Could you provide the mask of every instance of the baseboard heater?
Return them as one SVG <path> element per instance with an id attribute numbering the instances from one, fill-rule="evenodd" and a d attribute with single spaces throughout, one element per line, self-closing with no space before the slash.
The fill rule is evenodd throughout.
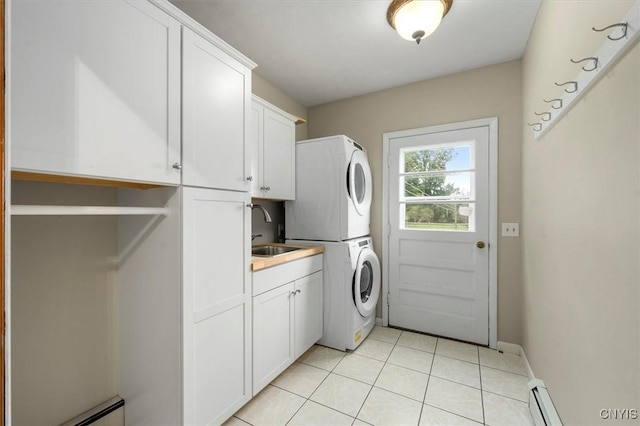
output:
<path id="1" fill-rule="evenodd" d="M 530 390 L 529 395 L 529 409 L 535 426 L 562 426 L 561 420 L 557 413 L 546 387 L 543 381 L 538 379 L 534 379 L 528 382 L 528 386 Z"/>
<path id="2" fill-rule="evenodd" d="M 124 425 L 124 409 L 125 401 L 121 397 L 116 396 L 70 420 L 59 426 L 85 426 L 92 425 L 96 426 L 101 425 L 119 425 L 117 426 Z"/>

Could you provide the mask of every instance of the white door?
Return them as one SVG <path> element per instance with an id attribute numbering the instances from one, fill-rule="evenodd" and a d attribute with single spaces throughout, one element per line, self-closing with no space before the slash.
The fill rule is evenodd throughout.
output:
<path id="1" fill-rule="evenodd" d="M 251 94 L 251 71 L 242 64 L 204 38 L 183 26 L 183 145 L 182 184 L 187 185 L 243 191 L 248 190 L 248 177 L 250 173 L 245 145 L 245 136 L 248 137 Z"/>
<path id="2" fill-rule="evenodd" d="M 221 424 L 251 398 L 251 293 L 249 241 L 250 223 L 249 192 L 221 191 L 183 187 L 183 299 L 183 408 L 185 425 Z"/>
<path id="3" fill-rule="evenodd" d="M 389 221 L 388 250 L 388 318 L 391 325 L 485 345 L 489 344 L 489 216 L 490 202 L 489 185 L 490 129 L 488 125 L 454 130 L 434 131 L 428 128 L 390 134 L 388 141 L 389 158 L 388 183 L 388 217 Z"/>

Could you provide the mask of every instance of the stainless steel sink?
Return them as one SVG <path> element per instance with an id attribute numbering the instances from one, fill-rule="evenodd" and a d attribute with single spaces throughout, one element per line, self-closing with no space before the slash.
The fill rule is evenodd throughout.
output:
<path id="1" fill-rule="evenodd" d="M 252 256 L 269 257 L 274 257 L 278 256 L 294 251 L 301 249 L 297 247 L 287 247 L 279 246 L 265 245 L 263 246 L 252 247 Z"/>

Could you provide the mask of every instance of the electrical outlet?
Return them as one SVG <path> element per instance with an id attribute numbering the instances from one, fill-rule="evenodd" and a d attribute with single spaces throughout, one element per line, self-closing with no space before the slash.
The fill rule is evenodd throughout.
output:
<path id="1" fill-rule="evenodd" d="M 502 236 L 509 237 L 519 237 L 519 223 L 502 223 Z"/>

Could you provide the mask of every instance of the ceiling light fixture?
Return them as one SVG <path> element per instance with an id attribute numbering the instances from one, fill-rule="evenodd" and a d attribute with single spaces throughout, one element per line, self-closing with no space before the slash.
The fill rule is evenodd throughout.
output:
<path id="1" fill-rule="evenodd" d="M 419 44 L 421 40 L 434 32 L 443 18 L 450 10 L 453 0 L 393 0 L 387 10 L 387 21 L 398 33 L 403 38 L 410 41 L 414 40 Z"/>

